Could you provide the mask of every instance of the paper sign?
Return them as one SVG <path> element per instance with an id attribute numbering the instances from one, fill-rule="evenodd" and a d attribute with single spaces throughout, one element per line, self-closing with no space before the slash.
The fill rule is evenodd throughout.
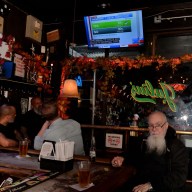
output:
<path id="1" fill-rule="evenodd" d="M 22 77 L 22 79 L 25 75 L 25 65 L 24 60 L 25 58 L 23 56 L 16 54 L 14 56 L 14 62 L 16 65 L 15 72 L 15 76 Z"/>
<path id="2" fill-rule="evenodd" d="M 117 134 L 107 133 L 106 136 L 106 141 L 105 143 L 106 147 L 115 148 L 117 148 L 122 149 L 123 137 L 123 135 L 121 134 Z"/>

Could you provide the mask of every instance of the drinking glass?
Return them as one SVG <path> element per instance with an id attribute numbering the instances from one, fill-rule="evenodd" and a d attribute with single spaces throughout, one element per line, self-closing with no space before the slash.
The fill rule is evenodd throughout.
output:
<path id="1" fill-rule="evenodd" d="M 29 141 L 27 140 L 20 140 L 19 143 L 19 156 L 22 157 L 26 157 L 27 155 L 28 149 L 28 145 Z"/>
<path id="2" fill-rule="evenodd" d="M 78 181 L 79 185 L 81 188 L 88 187 L 90 183 L 90 171 L 91 165 L 90 161 L 82 161 L 78 162 Z"/>

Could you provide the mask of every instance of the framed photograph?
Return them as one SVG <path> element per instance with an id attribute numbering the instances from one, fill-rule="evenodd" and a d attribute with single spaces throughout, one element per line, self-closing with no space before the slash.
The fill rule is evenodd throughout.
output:
<path id="1" fill-rule="evenodd" d="M 21 103 L 21 113 L 24 114 L 28 111 L 28 99 L 26 98 L 21 98 L 20 105 Z"/>

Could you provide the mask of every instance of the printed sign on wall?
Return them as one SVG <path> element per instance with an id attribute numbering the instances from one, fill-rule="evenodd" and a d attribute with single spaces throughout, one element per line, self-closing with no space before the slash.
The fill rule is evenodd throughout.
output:
<path id="1" fill-rule="evenodd" d="M 24 60 L 25 58 L 23 56 L 16 54 L 14 56 L 14 63 L 16 64 L 15 71 L 15 76 L 22 77 L 23 78 L 25 74 L 25 65 Z"/>
<path id="2" fill-rule="evenodd" d="M 123 136 L 124 135 L 120 134 L 106 133 L 106 141 L 105 143 L 106 147 L 115 148 L 117 148 L 122 149 L 123 137 Z"/>

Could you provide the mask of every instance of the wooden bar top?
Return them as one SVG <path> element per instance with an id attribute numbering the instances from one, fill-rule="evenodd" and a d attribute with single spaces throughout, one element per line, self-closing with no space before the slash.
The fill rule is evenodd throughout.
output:
<path id="1" fill-rule="evenodd" d="M 94 186 L 86 190 L 88 192 L 110 192 L 114 191 L 124 183 L 135 174 L 135 169 L 131 166 L 116 168 L 112 167 L 111 164 L 110 159 L 104 158 L 97 158 L 96 162 L 92 163 L 91 174 L 91 181 L 93 182 Z M 40 169 L 40 162 L 38 162 L 38 157 L 37 155 L 24 158 L 18 158 L 18 151 L 13 151 L 12 147 L 12 151 L 5 152 L 7 151 L 0 152 L 0 173 L 5 173 L 10 175 L 16 177 L 22 181 L 28 178 L 33 177 L 34 174 L 39 174 L 39 172 L 43 171 L 48 173 L 50 171 Z M 35 192 L 44 191 L 48 192 L 61 191 L 75 192 L 76 190 L 70 187 L 71 185 L 79 183 L 78 182 L 77 165 L 77 161 L 89 159 L 87 156 L 75 156 L 74 166 L 72 170 L 64 173 L 57 174 L 53 177 L 47 179 L 42 182 L 37 178 L 35 181 L 27 181 L 26 185 L 28 186 L 26 190 L 26 187 L 19 191 L 31 192 L 31 191 Z M 49 176 L 43 176 L 38 178 L 40 179 L 44 179 Z M 14 188 L 15 190 L 15 186 L 13 184 Z M 33 183 L 36 182 L 36 184 Z"/>
<path id="2" fill-rule="evenodd" d="M 0 146 L 0 150 L 2 151 L 13 152 L 19 152 L 19 148 L 17 147 L 4 147 Z M 101 163 L 107 164 L 111 164 L 111 159 L 109 158 L 103 158 L 97 157 L 96 160 L 96 162 Z M 74 159 L 77 160 L 88 160 L 89 158 L 88 156 L 74 155 Z M 40 151 L 39 150 L 35 150 L 29 149 L 28 152 L 29 155 L 34 155 L 38 156 L 40 153 Z"/>

